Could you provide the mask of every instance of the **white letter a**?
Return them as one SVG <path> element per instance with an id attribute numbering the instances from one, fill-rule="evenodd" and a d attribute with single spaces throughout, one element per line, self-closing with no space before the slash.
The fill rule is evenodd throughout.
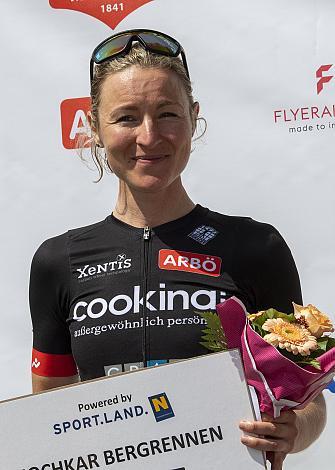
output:
<path id="1" fill-rule="evenodd" d="M 87 118 L 83 110 L 77 110 L 73 122 L 70 134 L 70 139 L 73 140 L 76 136 L 78 134 L 85 134 L 87 131 Z"/>

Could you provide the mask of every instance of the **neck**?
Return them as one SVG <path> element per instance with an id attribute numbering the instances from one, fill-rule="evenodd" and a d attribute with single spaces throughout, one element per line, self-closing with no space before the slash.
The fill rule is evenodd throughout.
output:
<path id="1" fill-rule="evenodd" d="M 161 191 L 153 193 L 145 192 L 140 192 L 128 187 L 128 186 L 120 180 L 118 199 L 113 214 L 117 219 L 135 227 L 154 227 L 171 221 L 179 218 L 190 212 L 196 206 L 189 197 L 181 183 L 173 184 Z"/>

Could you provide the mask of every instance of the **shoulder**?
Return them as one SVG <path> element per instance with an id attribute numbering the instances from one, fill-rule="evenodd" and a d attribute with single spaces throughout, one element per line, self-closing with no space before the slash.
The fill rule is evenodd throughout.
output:
<path id="1" fill-rule="evenodd" d="M 283 312 L 291 312 L 293 301 L 302 305 L 301 290 L 298 272 L 291 252 L 285 241 L 277 229 L 271 224 L 255 220 L 249 217 L 227 216 L 210 211 L 209 217 L 221 224 L 221 233 L 220 242 L 223 246 L 228 245 L 231 262 L 231 271 L 238 284 L 248 291 L 251 299 L 250 312 L 255 312 L 272 307 Z"/>
<path id="2" fill-rule="evenodd" d="M 39 246 L 35 253 L 33 257 L 32 264 L 33 266 L 37 264 L 42 267 L 47 267 L 56 262 L 58 262 L 66 257 L 67 253 L 67 233 L 53 237 L 46 240 Z"/>
<path id="3" fill-rule="evenodd" d="M 54 236 L 43 241 L 34 254 L 32 262 L 32 266 L 37 265 L 45 269 L 50 269 L 54 270 L 56 266 L 67 264 L 69 255 L 69 245 L 72 240 L 80 239 L 90 233 L 93 233 L 102 227 L 106 220 L 104 220 L 96 223 L 81 227 L 68 230 L 68 231 L 56 236 Z"/>
<path id="4" fill-rule="evenodd" d="M 256 220 L 250 217 L 221 214 L 215 211 L 207 210 L 207 222 L 218 230 L 221 236 L 219 241 L 222 243 L 228 242 L 238 257 L 242 258 L 247 262 L 250 258 L 259 260 L 273 256 L 290 255 L 290 251 L 284 239 L 278 230 L 274 226 L 269 223 Z"/>
<path id="5" fill-rule="evenodd" d="M 80 239 L 81 237 L 85 237 L 88 235 L 93 235 L 102 231 L 103 231 L 109 218 L 110 217 L 107 217 L 101 221 L 92 224 L 77 228 L 72 229 L 67 232 L 68 238 L 70 240 Z"/>
<path id="6" fill-rule="evenodd" d="M 258 221 L 250 217 L 230 215 L 222 214 L 208 209 L 207 215 L 208 219 L 221 226 L 223 234 L 228 232 L 233 234 L 246 242 L 258 242 L 261 240 L 270 242 L 278 239 L 282 239 L 281 235 L 275 227 L 269 223 Z"/>

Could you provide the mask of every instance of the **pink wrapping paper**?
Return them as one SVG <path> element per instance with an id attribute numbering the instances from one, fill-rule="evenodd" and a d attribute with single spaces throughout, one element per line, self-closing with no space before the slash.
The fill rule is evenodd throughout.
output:
<path id="1" fill-rule="evenodd" d="M 321 367 L 321 371 L 310 366 L 302 367 L 285 357 L 274 347 L 266 342 L 259 334 L 255 332 L 249 324 L 245 307 L 239 299 L 233 297 L 217 305 L 217 311 L 226 337 L 228 349 L 237 348 L 241 351 L 247 383 L 255 388 L 258 398 L 260 410 L 272 416 L 277 417 L 282 409 L 297 408 L 303 408 L 321 392 L 332 380 L 335 375 L 335 347 L 318 357 Z"/>

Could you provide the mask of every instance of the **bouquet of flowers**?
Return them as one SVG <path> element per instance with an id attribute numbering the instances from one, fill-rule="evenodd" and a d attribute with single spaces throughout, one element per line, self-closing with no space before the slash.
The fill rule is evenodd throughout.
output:
<path id="1" fill-rule="evenodd" d="M 208 323 L 201 344 L 214 351 L 236 348 L 240 349 L 242 356 L 247 383 L 256 390 L 261 411 L 265 412 L 277 418 L 282 409 L 297 408 L 303 408 L 325 388 L 329 385 L 335 375 L 335 339 L 328 335 L 334 329 L 329 317 L 310 304 L 305 307 L 293 303 L 293 311 L 290 315 L 271 309 L 248 315 L 242 302 L 235 296 L 217 306 L 217 315 L 209 313 L 202 314 Z"/>

